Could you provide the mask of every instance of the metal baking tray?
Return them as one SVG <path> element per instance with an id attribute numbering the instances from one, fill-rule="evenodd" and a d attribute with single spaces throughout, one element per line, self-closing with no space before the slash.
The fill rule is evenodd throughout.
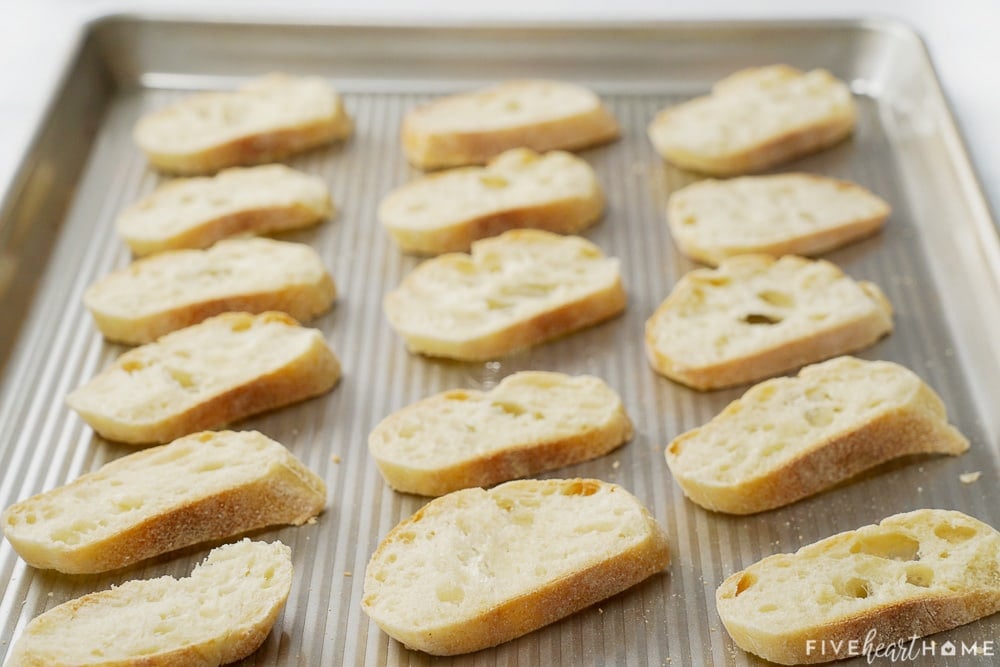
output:
<path id="1" fill-rule="evenodd" d="M 333 393 L 235 425 L 260 430 L 282 442 L 328 482 L 329 506 L 315 525 L 259 532 L 260 539 L 280 539 L 292 547 L 296 580 L 287 605 L 261 649 L 243 664 L 680 665 L 760 663 L 733 645 L 714 611 L 714 591 L 725 576 L 765 556 L 919 507 L 956 508 L 1000 527 L 996 482 L 1000 466 L 1000 349 L 992 339 L 1000 326 L 1000 242 L 923 44 L 909 29 L 889 21 L 533 26 L 412 26 L 232 21 L 116 14 L 84 27 L 0 211 L 0 506 L 57 486 L 133 450 L 98 439 L 64 403 L 64 396 L 123 351 L 101 339 L 80 301 L 85 286 L 131 259 L 112 227 L 116 213 L 162 181 L 131 142 L 130 129 L 140 115 L 196 90 L 230 87 L 247 77 L 273 71 L 324 75 L 341 91 L 358 127 L 350 141 L 293 159 L 290 164 L 327 179 L 340 213 L 317 229 L 289 235 L 316 248 L 332 270 L 341 295 L 334 310 L 316 321 L 343 360 L 346 376 Z M 696 177 L 662 163 L 644 132 L 657 109 L 706 91 L 712 82 L 741 67 L 778 63 L 827 68 L 851 84 L 861 109 L 853 139 L 787 167 L 857 180 L 891 202 L 893 214 L 882 234 L 827 255 L 855 277 L 877 281 L 895 305 L 896 332 L 859 356 L 903 362 L 936 388 L 973 447 L 962 458 L 925 457 L 895 462 L 831 491 L 778 510 L 741 518 L 710 513 L 686 501 L 667 470 L 662 451 L 673 436 L 703 423 L 746 388 L 697 394 L 653 373 L 641 348 L 644 322 L 682 274 L 695 267 L 672 246 L 663 215 L 667 194 Z M 634 588 L 525 637 L 473 655 L 439 660 L 405 649 L 369 622 L 360 607 L 364 567 L 382 535 L 427 501 L 386 488 L 366 450 L 366 434 L 384 415 L 426 395 L 454 387 L 487 387 L 522 368 L 597 374 L 619 391 L 637 427 L 634 441 L 608 456 L 551 473 L 547 476 L 591 476 L 622 484 L 641 499 L 668 531 L 672 550 L 671 568 Z M 454 363 L 409 355 L 382 315 L 380 300 L 418 261 L 400 254 L 376 221 L 375 208 L 385 192 L 415 176 L 401 153 L 397 129 L 404 111 L 423 100 L 510 77 L 561 78 L 589 85 L 603 96 L 623 126 L 620 141 L 582 153 L 598 172 L 610 202 L 605 218 L 585 234 L 622 263 L 630 307 L 619 319 L 514 356 L 485 364 Z M 0 546 L 0 657 L 34 616 L 66 600 L 134 578 L 186 575 L 210 547 L 196 547 L 107 575 L 70 577 L 26 567 L 4 540 Z M 969 644 L 1000 638 L 1000 614 L 938 636 Z M 916 664 L 986 664 L 983 657 L 924 656 Z M 960 473 L 983 471 L 977 483 L 963 484 Z"/>

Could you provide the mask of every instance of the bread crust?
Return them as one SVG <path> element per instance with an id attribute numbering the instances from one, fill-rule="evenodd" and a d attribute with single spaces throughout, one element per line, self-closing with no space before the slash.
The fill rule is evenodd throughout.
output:
<path id="1" fill-rule="evenodd" d="M 322 180 L 281 165 L 266 165 L 257 167 L 225 169 L 214 176 L 173 180 L 160 186 L 150 194 L 123 211 L 116 221 L 117 232 L 137 257 L 172 250 L 207 248 L 220 240 L 237 235 L 265 235 L 312 226 L 332 216 L 335 210 L 328 188 Z M 165 211 L 174 222 L 184 222 L 183 226 L 170 233 L 156 227 Z M 194 201 L 201 210 L 187 208 L 185 201 Z M 221 197 L 226 204 L 219 206 L 214 200 Z M 229 203 L 229 197 L 236 197 L 239 204 Z"/>
<path id="2" fill-rule="evenodd" d="M 412 165 L 425 170 L 474 164 L 484 164 L 506 150 L 525 146 L 539 152 L 553 150 L 576 150 L 611 141 L 620 136 L 617 122 L 596 97 L 593 107 L 565 117 L 490 129 L 438 131 L 422 127 L 425 118 L 437 114 L 441 106 L 462 95 L 472 96 L 506 88 L 513 89 L 538 83 L 534 81 L 509 81 L 493 88 L 444 98 L 411 110 L 404 118 L 401 131 L 404 152 Z M 566 87 L 572 84 L 557 83 Z"/>
<path id="3" fill-rule="evenodd" d="M 686 187 L 670 195 L 667 207 L 667 217 L 674 241 L 683 254 L 711 266 L 716 266 L 729 257 L 745 254 L 767 254 L 775 256 L 794 255 L 812 257 L 868 237 L 879 231 L 892 211 L 884 201 L 881 210 L 870 216 L 862 217 L 779 241 L 748 244 L 704 245 L 691 235 L 685 234 L 681 220 L 685 217 L 678 207 Z M 832 183 L 840 189 L 868 197 L 875 197 L 870 191 L 852 182 L 803 173 L 782 174 L 782 178 L 793 178 L 805 181 Z M 710 182 L 702 181 L 688 187 L 706 187 Z"/>
<path id="4" fill-rule="evenodd" d="M 230 537 L 257 529 L 280 524 L 300 525 L 321 512 L 327 499 L 324 482 L 283 447 L 280 458 L 275 454 L 267 469 L 252 479 L 246 479 L 213 493 L 208 493 L 137 520 L 130 526 L 104 538 L 77 545 L 55 543 L 51 540 L 38 540 L 22 534 L 12 524 L 13 517 L 31 513 L 45 503 L 45 497 L 55 492 L 66 494 L 106 491 L 109 487 L 100 480 L 116 471 L 141 469 L 144 463 L 163 454 L 170 444 L 132 454 L 107 464 L 97 471 L 84 475 L 62 488 L 34 496 L 7 508 L 0 517 L 5 535 L 20 556 L 32 567 L 57 570 L 69 574 L 92 574 L 120 568 L 160 554 L 207 541 Z M 216 438 L 231 438 L 239 436 L 231 432 L 205 432 L 185 437 L 180 440 L 202 442 Z M 247 436 L 267 440 L 264 435 L 254 432 Z M 269 441 L 273 449 L 281 446 Z"/>
<path id="5" fill-rule="evenodd" d="M 646 324 L 645 344 L 648 361 L 658 373 L 692 388 L 704 391 L 729 387 L 767 378 L 825 359 L 866 348 L 892 331 L 892 306 L 879 287 L 869 281 L 859 281 L 858 284 L 875 306 L 866 316 L 839 324 L 816 329 L 794 340 L 759 349 L 740 357 L 723 359 L 719 362 L 695 366 L 666 354 L 657 347 L 656 340 L 657 320 L 676 307 L 678 296 L 676 290 L 660 305 Z M 774 263 L 776 259 L 762 255 L 748 255 L 732 258 L 741 261 L 758 261 L 764 264 Z"/>
<path id="6" fill-rule="evenodd" d="M 332 214 L 332 206 L 319 213 L 311 207 L 298 204 L 288 206 L 248 209 L 205 220 L 201 224 L 171 238 L 158 241 L 145 241 L 138 239 L 125 239 L 134 255 L 141 256 L 172 250 L 207 248 L 219 240 L 238 235 L 250 233 L 257 234 L 269 234 L 297 229 L 315 225 Z"/>
<path id="7" fill-rule="evenodd" d="M 805 77 L 805 73 L 784 65 L 742 70 L 720 81 L 713 87 L 711 95 L 699 98 L 662 110 L 649 126 L 648 135 L 663 158 L 682 168 L 711 175 L 725 177 L 758 172 L 825 149 L 838 143 L 850 136 L 856 123 L 857 111 L 852 99 L 838 110 L 807 124 L 790 127 L 742 150 L 697 151 L 689 149 L 662 135 L 663 129 L 673 123 L 676 115 L 687 113 L 691 105 L 703 104 L 710 98 L 739 98 L 739 88 L 759 74 L 765 75 L 774 71 L 782 79 Z M 818 73 L 837 85 L 844 86 L 824 70 L 817 70 L 808 74 Z M 756 113 L 769 113 L 768 108 Z"/>
<path id="8" fill-rule="evenodd" d="M 766 558 L 727 578 L 717 589 L 716 602 L 720 616 L 729 634 L 740 648 L 779 664 L 812 664 L 850 657 L 849 641 L 863 647 L 867 636 L 874 631 L 874 648 L 944 631 L 1000 611 L 1000 536 L 989 526 L 958 512 L 924 509 L 889 517 L 878 524 L 839 534 L 805 547 L 794 554 L 780 554 Z M 964 585 L 953 589 L 928 583 L 916 589 L 908 584 L 874 606 L 865 604 L 857 611 L 844 611 L 828 621 L 797 619 L 792 627 L 781 623 L 765 622 L 758 613 L 742 610 L 738 598 L 746 589 L 755 585 L 779 559 L 783 564 L 808 559 L 816 561 L 811 570 L 817 579 L 827 579 L 826 572 L 854 554 L 853 543 L 862 535 L 897 530 L 904 521 L 927 523 L 929 532 L 940 526 L 970 526 L 980 533 L 971 538 L 981 542 L 965 567 L 977 568 Z M 932 568 L 940 554 L 925 553 L 922 539 L 914 562 Z M 803 596 L 814 596 L 818 581 L 803 581 Z M 808 640 L 824 641 L 824 651 L 808 649 Z"/>
<path id="9" fill-rule="evenodd" d="M 331 90 L 330 111 L 306 121 L 293 123 L 282 121 L 266 129 L 261 129 L 234 136 L 228 132 L 216 138 L 214 142 L 203 142 L 203 148 L 192 150 L 179 150 L 157 136 L 164 124 L 171 124 L 178 107 L 215 98 L 224 108 L 226 100 L 241 99 L 242 91 L 278 84 L 295 85 L 298 80 L 280 75 L 270 75 L 250 83 L 234 93 L 209 93 L 183 100 L 163 110 L 149 114 L 140 119 L 133 132 L 133 138 L 146 155 L 152 165 L 161 171 L 177 175 L 191 175 L 210 174 L 227 167 L 261 164 L 279 161 L 289 156 L 348 137 L 353 132 L 353 123 L 344 108 L 341 98 Z"/>
<path id="10" fill-rule="evenodd" d="M 450 252 L 468 252 L 473 242 L 515 229 L 532 228 L 560 234 L 576 234 L 596 223 L 603 213 L 605 202 L 604 195 L 590 167 L 579 158 L 575 158 L 574 171 L 584 166 L 590 173 L 591 181 L 586 189 L 577 188 L 572 194 L 555 190 L 550 200 L 503 207 L 444 225 L 421 227 L 408 226 L 401 223 L 403 219 L 394 207 L 399 198 L 410 192 L 418 192 L 439 182 L 468 175 L 479 175 L 488 179 L 495 169 L 503 175 L 509 161 L 522 160 L 532 164 L 558 153 L 541 156 L 527 149 L 512 149 L 494 158 L 484 167 L 466 167 L 431 174 L 393 190 L 380 204 L 379 218 L 403 251 L 416 254 L 435 255 Z"/>
<path id="11" fill-rule="evenodd" d="M 96 667 L 215 667 L 237 661 L 250 655 L 260 647 L 270 632 L 287 599 L 290 590 L 292 569 L 288 548 L 278 543 L 284 553 L 282 557 L 285 562 L 274 562 L 277 573 L 272 576 L 283 580 L 276 585 L 258 592 L 256 607 L 234 627 L 228 628 L 224 634 L 143 655 L 133 655 L 120 659 L 99 657 L 91 653 L 73 657 L 82 661 L 70 664 L 84 664 Z M 118 618 L 111 618 L 112 611 L 108 609 L 109 622 L 129 623 L 130 619 L 124 611 L 130 603 L 145 602 L 128 597 L 137 591 L 141 591 L 149 584 L 157 584 L 159 580 L 147 581 L 130 581 L 119 587 L 89 594 L 62 604 L 33 619 L 11 651 L 7 664 L 11 667 L 51 667 L 59 652 L 48 649 L 36 635 L 48 636 L 55 635 L 78 617 L 88 614 L 89 609 L 95 607 L 100 611 L 111 603 L 119 610 Z M 186 621 L 194 626 L 199 623 L 197 600 L 191 600 L 190 616 L 171 621 Z M 232 581 L 233 586 L 248 585 L 240 581 Z M 219 549 L 231 548 L 238 545 L 227 545 Z M 251 572 L 244 572 L 243 577 L 247 577 Z M 172 584 L 181 583 L 173 579 Z"/>
<path id="12" fill-rule="evenodd" d="M 468 255 L 443 255 L 423 263 L 406 276 L 399 287 L 385 296 L 384 309 L 391 323 L 404 338 L 408 348 L 413 352 L 465 361 L 483 361 L 507 355 L 515 351 L 536 345 L 612 318 L 621 313 L 626 305 L 627 297 L 618 272 L 612 283 L 524 319 L 512 321 L 507 325 L 473 337 L 447 338 L 435 331 L 427 333 L 408 328 L 398 321 L 410 301 L 410 296 L 423 281 L 423 272 L 435 270 L 435 263 L 468 263 Z M 537 230 L 512 230 L 498 237 L 484 240 L 478 243 L 537 242 L 543 243 L 558 242 L 545 237 L 553 235 Z M 596 247 L 582 239 L 578 240 L 597 251 Z M 474 262 L 477 253 L 474 245 L 472 254 Z"/>
<path id="13" fill-rule="evenodd" d="M 102 334 L 109 340 L 132 345 L 151 342 L 169 333 L 198 323 L 210 317 L 227 312 L 260 313 L 270 311 L 284 312 L 299 321 L 308 321 L 329 309 L 336 296 L 336 287 L 332 278 L 321 264 L 317 255 L 305 246 L 256 239 L 224 242 L 231 247 L 246 247 L 248 252 L 258 252 L 260 260 L 287 265 L 294 258 L 299 264 L 295 269 L 302 269 L 311 259 L 317 269 L 294 274 L 286 274 L 262 289 L 250 289 L 235 286 L 227 293 L 208 298 L 192 285 L 186 300 L 171 299 L 174 303 L 173 307 L 163 304 L 155 311 L 148 306 L 156 301 L 148 298 L 145 313 L 126 308 L 116 294 L 131 298 L 142 286 L 131 278 L 149 272 L 154 274 L 160 266 L 203 270 L 210 261 L 212 270 L 229 270 L 228 259 L 213 254 L 214 250 L 224 248 L 221 243 L 203 254 L 199 251 L 177 251 L 135 261 L 129 266 L 112 273 L 88 288 L 84 295 L 84 301 Z M 309 254 L 274 254 L 282 246 L 304 251 Z"/>
<path id="14" fill-rule="evenodd" d="M 430 467 L 415 465 L 398 456 L 389 456 L 398 432 L 405 424 L 421 415 L 440 411 L 448 402 L 451 394 L 460 393 L 466 396 L 465 400 L 492 400 L 496 392 L 459 391 L 442 393 L 420 401 L 386 417 L 369 435 L 369 447 L 384 478 L 397 491 L 429 496 L 440 496 L 463 488 L 488 487 L 506 481 L 540 473 L 602 456 L 626 443 L 633 436 L 633 426 L 620 400 L 605 422 L 588 424 L 588 428 L 571 433 L 560 432 L 554 423 L 550 429 L 551 434 L 542 433 L 531 439 L 463 458 L 445 467 Z M 499 388 L 521 376 L 538 374 L 534 372 L 524 372 L 504 379 Z M 609 388 L 601 382 L 607 392 L 615 399 Z"/>
<path id="15" fill-rule="evenodd" d="M 870 419 L 811 443 L 792 460 L 731 484 L 713 483 L 688 475 L 679 462 L 679 451 L 691 442 L 697 443 L 703 429 L 696 428 L 674 439 L 665 451 L 667 463 L 688 498 L 709 510 L 744 515 L 773 509 L 815 494 L 889 460 L 908 455 L 932 453 L 958 455 L 968 450 L 969 442 L 946 421 L 943 404 L 930 387 L 921 383 L 915 395 L 903 404 L 875 415 Z M 724 419 L 727 412 L 744 403 L 740 399 L 726 408 L 716 419 Z M 803 370 L 819 369 L 814 365 Z M 768 383 L 757 386 L 763 389 Z"/>
<path id="16" fill-rule="evenodd" d="M 376 615 L 369 593 L 369 575 L 366 571 L 366 594 L 362 604 L 364 609 L 382 629 L 409 648 L 435 655 L 453 655 L 475 651 L 498 645 L 556 621 L 626 589 L 667 567 L 670 557 L 665 532 L 643 507 L 642 510 L 647 531 L 642 540 L 627 548 L 614 552 L 582 569 L 548 582 L 535 590 L 500 603 L 480 615 L 449 625 L 437 625 L 425 630 L 412 629 L 392 624 L 392 620 Z M 384 559 L 384 554 L 395 541 L 407 541 L 412 526 L 442 513 L 461 512 L 459 495 L 478 490 L 470 489 L 438 498 L 395 527 L 380 544 L 369 564 L 369 568 Z M 486 493 L 498 493 L 508 485 L 547 485 L 562 487 L 561 493 L 589 495 L 601 487 L 627 493 L 616 485 L 589 479 L 529 480 L 508 483 Z"/>
<path id="17" fill-rule="evenodd" d="M 157 420 L 143 423 L 128 423 L 117 420 L 114 416 L 83 409 L 75 395 L 86 389 L 86 385 L 69 396 L 67 401 L 102 438 L 134 445 L 157 444 L 166 443 L 193 432 L 220 427 L 243 418 L 319 395 L 333 388 L 339 380 L 341 371 L 339 361 L 320 335 L 316 336 L 307 352 L 282 367 L 258 376 L 253 380 L 219 393 L 181 412 L 167 415 Z M 227 313 L 211 319 L 258 318 L 262 321 L 278 321 L 293 327 L 299 324 L 285 313 L 267 312 L 255 316 L 245 313 Z M 130 360 L 129 352 L 116 361 L 112 368 L 119 367 Z"/>

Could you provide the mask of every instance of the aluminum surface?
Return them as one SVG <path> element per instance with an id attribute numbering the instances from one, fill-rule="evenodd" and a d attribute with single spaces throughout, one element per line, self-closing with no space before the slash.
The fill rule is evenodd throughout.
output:
<path id="1" fill-rule="evenodd" d="M 130 260 L 114 229 L 115 214 L 161 182 L 130 141 L 136 118 L 193 90 L 231 85 L 244 76 L 275 70 L 326 75 L 341 92 L 358 128 L 351 140 L 289 161 L 328 180 L 340 212 L 323 226 L 284 237 L 314 246 L 334 274 L 340 296 L 334 310 L 316 321 L 342 359 L 345 376 L 333 393 L 236 425 L 260 430 L 286 445 L 329 484 L 329 506 L 315 525 L 258 532 L 260 539 L 280 539 L 292 547 L 296 582 L 285 609 L 263 647 L 243 664 L 666 665 L 763 664 L 733 646 L 714 610 L 714 590 L 725 576 L 765 556 L 918 507 L 954 507 L 1000 527 L 995 481 L 1000 470 L 999 351 L 990 334 L 1000 329 L 1000 243 L 925 53 L 917 38 L 893 24 L 675 24 L 658 26 L 480 27 L 305 26 L 199 22 L 123 17 L 92 25 L 1 212 L 0 257 L 15 258 L 11 293 L 3 297 L 0 403 L 0 506 L 55 487 L 132 450 L 97 438 L 64 403 L 64 395 L 100 370 L 124 349 L 102 341 L 80 300 L 86 285 Z M 667 470 L 662 451 L 671 438 L 706 421 L 746 388 L 702 394 L 673 384 L 648 368 L 642 347 L 643 324 L 681 275 L 696 266 L 675 252 L 662 214 L 669 193 L 695 178 L 661 162 L 644 134 L 647 123 L 661 107 L 707 90 L 711 82 L 741 67 L 776 62 L 827 67 L 852 83 L 861 109 L 854 139 L 788 167 L 856 180 L 888 200 L 894 212 L 882 234 L 827 255 L 853 276 L 878 282 L 896 307 L 894 334 L 858 356 L 902 362 L 928 381 L 944 398 L 951 420 L 971 439 L 972 450 L 960 458 L 926 457 L 894 462 L 837 489 L 775 511 L 745 518 L 712 514 L 686 501 Z M 673 560 L 667 572 L 536 633 L 475 655 L 440 660 L 403 649 L 367 620 L 360 607 L 364 567 L 381 537 L 426 501 L 386 488 L 366 450 L 367 433 L 387 413 L 434 392 L 457 387 L 489 387 L 522 368 L 598 374 L 620 393 L 636 426 L 635 440 L 608 456 L 545 475 L 595 477 L 622 484 L 640 498 L 669 532 Z M 381 298 L 418 262 L 399 253 L 375 218 L 383 194 L 416 175 L 402 158 L 397 131 L 404 111 L 424 100 L 510 76 L 549 76 L 586 82 L 604 97 L 623 127 L 620 141 L 581 154 L 595 167 L 608 195 L 607 214 L 586 236 L 621 261 L 630 303 L 624 317 L 495 363 L 463 364 L 409 356 L 381 313 Z M 209 549 L 193 548 L 107 575 L 71 577 L 30 569 L 4 541 L 0 547 L 0 658 L 32 617 L 66 600 L 133 578 L 187 574 Z M 968 643 L 1000 639 L 1000 615 L 948 632 L 947 638 Z M 961 484 L 959 473 L 983 471 L 977 483 Z M 948 664 L 987 664 L 986 658 L 965 657 Z M 943 664 L 930 656 L 915 664 Z"/>

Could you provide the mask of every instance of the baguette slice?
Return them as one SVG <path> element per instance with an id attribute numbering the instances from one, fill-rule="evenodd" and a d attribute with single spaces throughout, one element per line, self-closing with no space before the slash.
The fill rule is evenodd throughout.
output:
<path id="1" fill-rule="evenodd" d="M 535 630 L 622 591 L 664 569 L 670 560 L 665 533 L 640 502 L 619 486 L 595 480 L 573 479 L 565 480 L 528 480 L 509 482 L 490 490 L 466 489 L 436 499 L 390 531 L 369 561 L 365 576 L 363 610 L 388 634 L 410 648 L 437 655 L 456 655 L 494 646 Z"/>
<path id="2" fill-rule="evenodd" d="M 386 295 L 384 306 L 389 321 L 413 352 L 468 361 L 479 361 L 499 357 L 614 317 L 625 309 L 626 296 L 621 283 L 618 259 L 606 258 L 597 246 L 580 237 L 562 236 L 538 230 L 515 230 L 473 243 L 470 255 L 454 253 L 427 260 L 411 272 L 397 289 Z"/>
<path id="3" fill-rule="evenodd" d="M 892 330 L 892 307 L 880 289 L 870 281 L 855 282 L 831 262 L 788 256 L 777 259 L 764 255 L 746 255 L 724 260 L 717 269 L 697 269 L 684 276 L 646 324 L 646 352 L 654 369 L 669 378 L 699 390 L 715 389 L 755 381 L 822 360 L 867 347 Z"/>
<path id="4" fill-rule="evenodd" d="M 711 94 L 662 110 L 648 128 L 650 138 L 661 156 L 679 167 L 718 176 L 727 176 L 757 172 L 827 148 L 849 136 L 856 122 L 857 111 L 849 87 L 825 70 L 815 70 L 805 73 L 784 64 L 740 71 L 716 83 Z"/>
<path id="5" fill-rule="evenodd" d="M 222 238 L 245 234 L 267 234 L 311 226 L 332 215 L 333 209 L 328 189 L 322 179 L 279 165 L 266 165 L 261 167 L 228 169 L 212 177 L 178 179 L 165 184 L 121 214 L 116 223 L 118 231 L 133 253 L 140 256 L 163 251 L 190 248 L 206 248 Z"/>
<path id="6" fill-rule="evenodd" d="M 130 344 L 148 343 L 170 332 L 198 323 L 210 316 L 235 311 L 258 313 L 272 310 L 284 312 L 301 321 L 309 320 L 329 309 L 336 295 L 336 286 L 315 251 L 307 245 L 259 238 L 223 240 L 207 250 L 184 250 L 170 251 L 137 261 L 128 267 L 113 273 L 93 285 L 85 292 L 84 301 L 102 334 L 110 340 Z"/>
<path id="7" fill-rule="evenodd" d="M 281 524 L 300 525 L 321 512 L 325 504 L 326 490 L 323 481 L 300 462 L 285 447 L 257 432 L 204 432 L 180 438 L 172 443 L 122 457 L 66 485 L 17 503 L 0 514 L 4 534 L 21 557 L 33 567 L 73 574 L 97 573 L 121 567 L 186 546 L 229 537 L 260 528 Z"/>
<path id="8" fill-rule="evenodd" d="M 495 158 L 485 167 L 467 167 L 430 175 L 402 186 L 389 194 L 380 205 L 378 216 L 403 251 L 423 254 L 468 251 L 473 241 L 498 234 L 511 229 L 529 227 L 565 234 L 576 234 L 600 219 L 604 204 L 603 194 L 594 172 L 587 162 L 569 153 L 555 150 L 542 156 L 529 149 L 520 148 L 507 151 Z"/>
<path id="9" fill-rule="evenodd" d="M 885 461 L 905 455 L 931 453 L 959 455 L 970 447 L 964 435 L 948 423 L 944 406 L 934 391 L 909 370 L 894 363 L 842 357 L 804 368 L 796 378 L 777 378 L 758 384 L 705 425 L 679 436 L 665 449 L 668 466 L 688 498 L 706 509 L 737 514 L 748 514 L 779 507 L 821 491 Z"/>
<path id="10" fill-rule="evenodd" d="M 845 532 L 801 548 L 795 553 L 770 556 L 727 578 L 717 590 L 717 608 L 724 625 L 738 646 L 775 663 L 792 664 L 825 662 L 861 654 L 870 632 L 874 634 L 867 644 L 885 647 L 894 643 L 947 630 L 1000 611 L 1000 533 L 984 523 L 956 511 L 923 509 L 888 517 L 880 523 Z"/>
<path id="11" fill-rule="evenodd" d="M 184 435 L 211 428 L 324 393 L 335 385 L 340 376 L 340 363 L 318 330 L 300 327 L 294 319 L 282 313 L 269 312 L 261 314 L 227 313 L 164 336 L 156 342 L 133 349 L 119 357 L 108 369 L 69 395 L 67 401 L 100 436 L 108 439 L 136 445 L 169 442 Z"/>
<path id="12" fill-rule="evenodd" d="M 176 579 L 170 576 L 149 580 L 132 580 L 110 589 L 90 594 L 57 606 L 32 620 L 13 648 L 7 667 L 50 667 L 56 665 L 87 665 L 93 667 L 158 667 L 162 666 L 211 667 L 231 663 L 248 656 L 261 646 L 274 624 L 290 592 L 293 571 L 289 548 L 280 542 L 270 543 L 246 540 L 212 549 L 205 561 L 196 567 L 188 578 Z"/>
<path id="13" fill-rule="evenodd" d="M 558 149 L 573 150 L 607 142 L 618 137 L 618 124 L 596 94 L 584 87 L 564 82 L 545 80 L 513 80 L 476 91 L 448 96 L 409 111 L 404 118 L 402 129 L 403 148 L 410 163 L 419 168 L 428 169 L 485 163 L 508 149 L 525 147 L 541 152 Z"/>
<path id="14" fill-rule="evenodd" d="M 423 400 L 385 418 L 369 435 L 368 445 L 385 480 L 398 491 L 437 497 L 462 488 L 492 485 L 602 456 L 625 443 L 632 435 L 632 425 L 618 396 L 602 380 L 591 376 L 573 377 L 559 373 L 528 371 L 511 374 L 490 391 L 452 390 Z"/>
<path id="15" fill-rule="evenodd" d="M 890 205 L 866 189 L 853 183 L 808 174 L 794 173 L 768 176 L 744 177 L 721 181 L 715 180 L 700 181 L 673 193 L 668 201 L 667 216 L 670 230 L 676 244 L 685 255 L 710 265 L 717 265 L 726 258 L 742 254 L 761 253 L 779 256 L 787 254 L 818 255 L 875 233 L 890 214 Z"/>
<path id="16" fill-rule="evenodd" d="M 196 94 L 141 118 L 134 129 L 133 138 L 155 167 L 165 172 L 190 175 L 211 173 L 226 167 L 266 163 L 347 137 L 354 127 L 339 96 L 324 80 L 317 77 L 292 77 L 280 74 L 271 74 L 249 82 L 235 91 Z"/>

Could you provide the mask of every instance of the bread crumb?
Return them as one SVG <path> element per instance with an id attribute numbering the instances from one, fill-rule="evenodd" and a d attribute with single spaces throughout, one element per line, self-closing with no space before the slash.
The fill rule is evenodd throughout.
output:
<path id="1" fill-rule="evenodd" d="M 601 614 L 605 613 L 604 612 L 603 608 L 598 607 L 598 612 Z"/>
<path id="2" fill-rule="evenodd" d="M 965 473 L 959 475 L 960 481 L 965 484 L 971 484 L 977 481 L 980 477 L 982 473 L 981 471 L 975 471 L 971 472 Z"/>
<path id="3" fill-rule="evenodd" d="M 353 575 L 354 574 L 350 571 L 345 571 L 344 574 L 345 577 L 352 577 Z"/>
<path id="4" fill-rule="evenodd" d="M 337 464 L 341 463 L 342 459 L 339 455 L 334 454 L 333 456 L 332 454 L 331 461 L 336 464 Z"/>
<path id="5" fill-rule="evenodd" d="M 306 523 L 309 525 L 314 525 L 317 523 L 317 519 L 315 516 L 309 518 Z"/>
<path id="6" fill-rule="evenodd" d="M 616 470 L 621 466 L 619 465 L 621 465 L 619 460 L 615 460 L 612 464 L 612 468 Z"/>

